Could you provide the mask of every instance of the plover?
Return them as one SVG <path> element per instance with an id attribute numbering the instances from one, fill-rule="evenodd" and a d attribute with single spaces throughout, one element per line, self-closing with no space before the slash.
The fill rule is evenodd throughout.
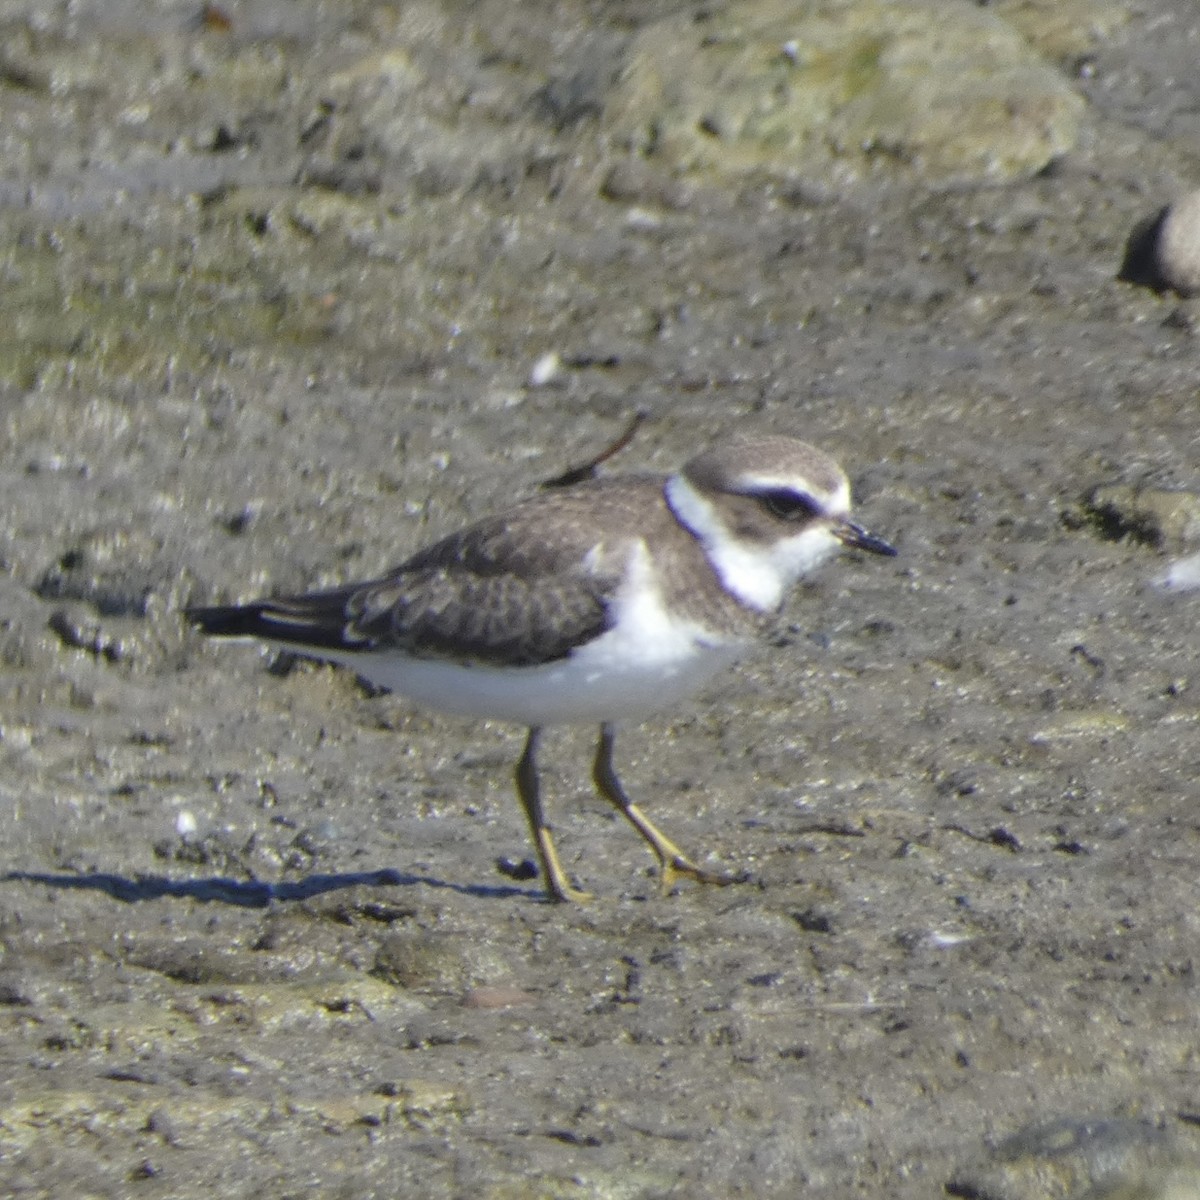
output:
<path id="1" fill-rule="evenodd" d="M 444 712 L 517 723 L 529 729 L 514 781 L 552 900 L 587 899 L 566 877 L 543 809 L 536 758 L 542 728 L 563 722 L 600 725 L 592 772 L 595 788 L 637 829 L 657 858 L 665 891 L 677 875 L 723 884 L 731 877 L 698 867 L 630 801 L 612 763 L 616 725 L 673 706 L 734 660 L 779 610 L 791 586 L 844 546 L 886 556 L 896 551 L 851 519 L 848 477 L 831 458 L 806 443 L 783 435 L 725 439 L 670 475 L 563 476 L 568 486 L 555 486 L 424 548 L 378 579 L 327 590 L 230 606 L 189 608 L 186 616 L 209 635 L 251 637 L 351 668 L 367 681 Z"/>

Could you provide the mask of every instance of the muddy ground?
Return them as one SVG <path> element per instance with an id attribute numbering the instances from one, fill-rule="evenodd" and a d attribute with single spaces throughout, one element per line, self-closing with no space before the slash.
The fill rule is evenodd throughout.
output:
<path id="1" fill-rule="evenodd" d="M 4 163 L 0 165 L 3 557 L 0 723 L 0 1192 L 19 1197 L 371 1197 L 930 1196 L 1197 1195 L 1200 1026 L 1194 956 L 1200 916 L 1198 597 L 1148 585 L 1188 545 L 1186 529 L 1097 516 L 1081 499 L 1102 483 L 1200 494 L 1196 303 L 1115 280 L 1132 224 L 1200 180 L 1200 19 L 1188 0 L 1127 5 L 1128 21 L 1067 70 L 1088 104 L 1078 148 L 1035 177 L 1000 186 L 938 187 L 884 175 L 855 184 L 681 181 L 617 161 L 585 110 L 555 124 L 534 104 L 537 60 L 588 29 L 615 36 L 654 13 L 623 5 L 429 6 L 423 37 L 475 90 L 458 113 L 463 155 L 395 161 L 312 81 L 352 68 L 404 24 L 400 8 L 302 1 L 208 11 L 186 4 L 0 5 Z M 638 407 L 652 417 L 616 467 L 668 469 L 730 427 L 794 431 L 838 456 L 855 480 L 859 516 L 901 550 L 896 560 L 841 559 L 797 593 L 779 637 L 687 709 L 624 731 L 617 747 L 628 789 L 697 858 L 749 874 L 738 887 L 660 893 L 644 847 L 587 788 L 588 729 L 547 739 L 545 781 L 566 867 L 598 896 L 590 906 L 553 906 L 516 870 L 530 852 L 510 781 L 522 731 L 424 714 L 329 669 L 202 641 L 182 625 L 180 605 L 366 577 L 604 445 Z M 474 52 L 481 27 L 513 50 L 502 71 Z"/>

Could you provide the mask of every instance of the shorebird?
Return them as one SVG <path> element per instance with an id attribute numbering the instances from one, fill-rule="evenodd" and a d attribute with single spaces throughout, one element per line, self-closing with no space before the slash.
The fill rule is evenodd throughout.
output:
<path id="1" fill-rule="evenodd" d="M 612 763 L 617 722 L 670 708 L 732 662 L 769 624 L 792 586 L 843 547 L 890 556 L 896 550 L 851 519 L 848 477 L 828 455 L 788 436 L 730 436 L 692 459 L 676 474 L 595 476 L 595 462 L 568 473 L 537 494 L 420 550 L 377 579 L 326 590 L 229 606 L 188 608 L 185 615 L 205 633 L 222 637 L 250 637 L 351 668 L 368 682 L 444 712 L 517 723 L 529 730 L 514 778 L 550 898 L 560 901 L 589 899 L 566 877 L 543 809 L 536 756 L 543 728 L 564 722 L 600 725 L 591 775 L 597 790 L 645 839 L 658 861 L 664 892 L 679 875 L 710 883 L 730 883 L 733 877 L 701 868 L 653 824 L 627 794 Z"/>

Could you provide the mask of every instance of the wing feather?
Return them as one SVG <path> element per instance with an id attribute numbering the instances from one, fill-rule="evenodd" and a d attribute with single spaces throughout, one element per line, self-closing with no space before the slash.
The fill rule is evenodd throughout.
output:
<path id="1" fill-rule="evenodd" d="M 603 480 L 536 496 L 501 515 L 478 523 L 424 548 L 381 578 L 356 585 L 260 601 L 247 605 L 188 609 L 187 616 L 207 633 L 222 636 L 254 636 L 302 650 L 344 653 L 394 647 L 420 657 L 452 657 L 495 666 L 536 665 L 565 657 L 574 647 L 604 632 L 612 624 L 612 605 L 630 549 L 648 521 L 671 519 L 661 501 L 661 481 L 648 476 L 643 486 L 614 488 Z"/>

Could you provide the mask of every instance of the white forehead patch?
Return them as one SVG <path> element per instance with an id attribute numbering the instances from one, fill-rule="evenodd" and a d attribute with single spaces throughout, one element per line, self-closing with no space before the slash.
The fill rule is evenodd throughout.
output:
<path id="1" fill-rule="evenodd" d="M 760 493 L 776 490 L 791 491 L 809 496 L 825 514 L 833 516 L 845 516 L 849 513 L 851 500 L 849 481 L 843 476 L 834 490 L 799 484 L 794 474 L 778 474 L 755 472 L 745 472 L 738 476 L 729 490 L 745 494 Z"/>

